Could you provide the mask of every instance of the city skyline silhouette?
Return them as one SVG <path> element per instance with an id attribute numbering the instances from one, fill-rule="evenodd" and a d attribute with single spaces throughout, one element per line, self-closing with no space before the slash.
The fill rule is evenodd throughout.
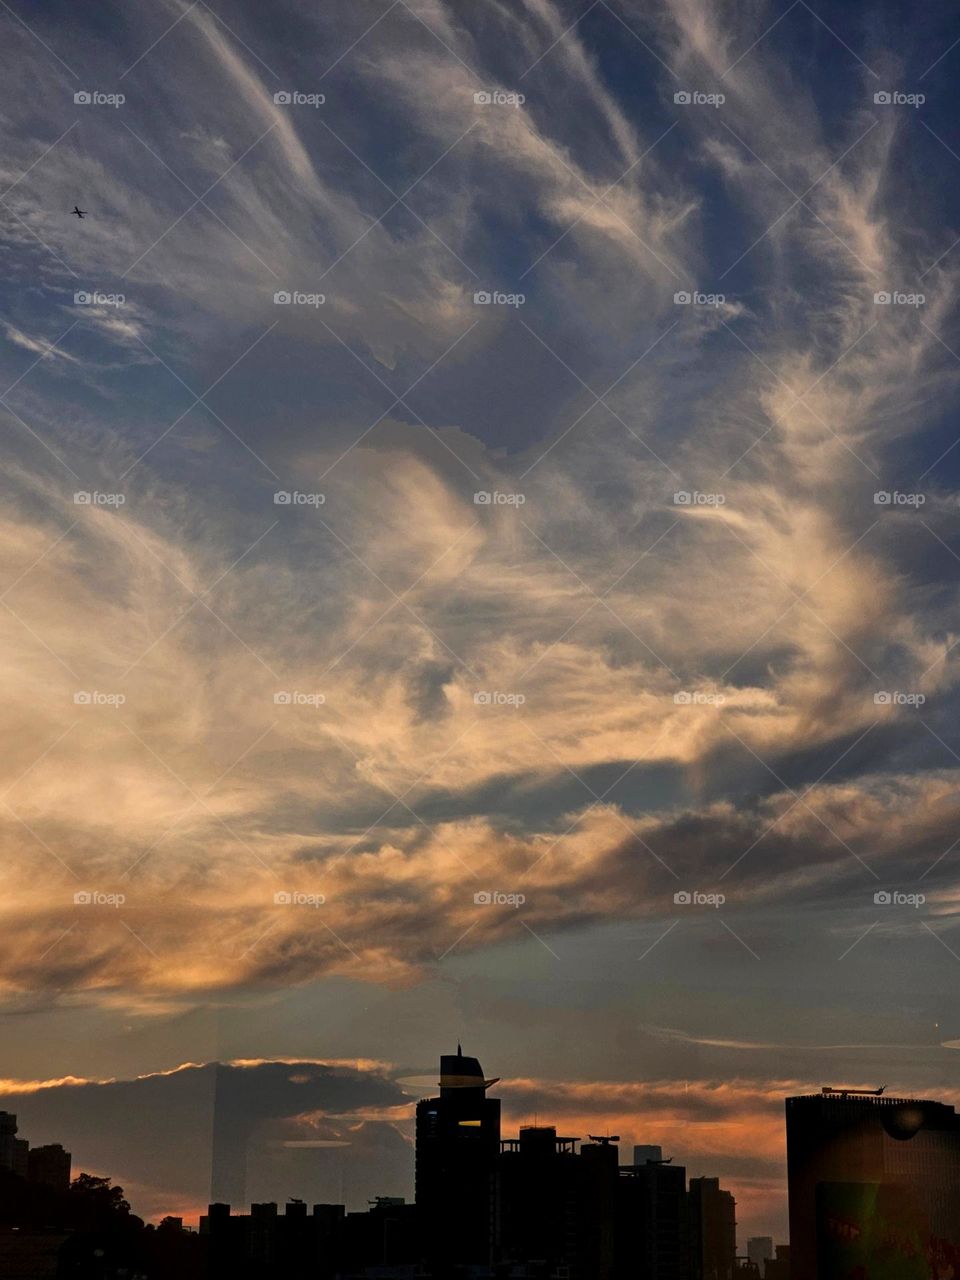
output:
<path id="1" fill-rule="evenodd" d="M 790 1242 L 738 1233 L 736 1197 L 717 1177 L 692 1177 L 660 1144 L 635 1144 L 631 1158 L 620 1159 L 620 1135 L 561 1135 L 554 1124 L 521 1125 L 517 1138 L 501 1134 L 501 1099 L 487 1095 L 499 1082 L 457 1044 L 457 1053 L 440 1056 L 438 1093 L 416 1102 L 414 1198 L 378 1193 L 353 1212 L 342 1202 L 313 1203 L 288 1193 L 282 1215 L 277 1202 L 245 1199 L 252 1119 L 218 1067 L 211 1160 L 211 1202 L 195 1226 L 168 1213 L 155 1228 L 133 1213 L 121 1187 L 83 1171 L 71 1182 L 72 1154 L 60 1144 L 30 1145 L 12 1113 L 0 1111 L 0 1274 L 22 1277 L 98 1273 L 94 1258 L 113 1258 L 111 1275 L 126 1275 L 134 1259 L 158 1276 L 173 1268 L 214 1279 L 240 1275 L 341 1280 L 355 1276 L 566 1276 L 568 1280 L 839 1280 L 852 1274 L 878 1278 L 894 1268 L 902 1280 L 943 1280 L 960 1261 L 960 1115 L 945 1103 L 844 1086 L 825 1086 L 816 1094 L 785 1098 Z"/>
<path id="2" fill-rule="evenodd" d="M 615 1221 L 696 1223 L 729 1243 L 726 1194 L 735 1198 L 737 1255 L 786 1269 L 792 1216 L 876 1250 L 878 1226 L 942 1272 L 950 1267 L 949 1214 L 909 1154 L 952 1144 L 942 1106 L 960 1106 L 960 726 L 960 136 L 956 129 L 960 18 L 949 6 L 807 0 L 198 0 L 0 0 L 0 251 L 0 1104 L 35 1150 L 60 1145 L 93 1183 L 10 1193 L 77 1230 L 63 1266 L 96 1268 L 95 1223 L 122 1226 L 129 1272 L 183 1266 L 212 1203 L 232 1249 L 329 1247 L 410 1253 L 418 1179 L 444 1205 L 449 1180 L 418 1160 L 418 1103 L 438 1095 L 437 1059 L 476 1055 L 497 1083 L 479 1118 L 478 1166 L 469 1173 L 472 1252 L 547 1249 L 553 1197 L 523 1206 L 532 1167 L 566 1200 L 571 1266 L 625 1265 Z M 791 1210 L 786 1098 L 832 1148 L 845 1106 L 863 1143 L 859 1176 L 826 1155 L 806 1210 Z M 928 1104 L 919 1141 L 891 1137 L 880 1120 L 912 1099 Z M 870 1269 L 850 1248 L 817 1243 L 820 1269 Z M 897 1196 L 896 1164 L 922 1188 Z"/>

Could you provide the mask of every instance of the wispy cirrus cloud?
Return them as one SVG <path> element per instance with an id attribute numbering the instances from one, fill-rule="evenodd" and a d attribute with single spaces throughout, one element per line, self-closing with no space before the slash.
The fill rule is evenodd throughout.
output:
<path id="1" fill-rule="evenodd" d="M 740 1107 L 773 1162 L 779 999 L 816 966 L 790 931 L 815 940 L 840 985 L 871 955 L 878 985 L 915 972 L 925 1024 L 954 1017 L 931 958 L 953 965 L 957 597 L 953 177 L 934 85 L 925 115 L 873 102 L 873 91 L 937 64 L 843 19 L 832 32 L 810 12 L 616 4 L 582 12 L 545 0 L 475 9 L 437 1 L 308 11 L 292 2 L 268 25 L 253 7 L 127 11 L 117 40 L 79 30 L 68 60 L 84 85 L 124 88 L 118 109 L 73 104 L 74 76 L 53 62 L 42 101 L 29 93 L 40 45 L 12 68 L 4 236 L 12 286 L 2 371 L 8 440 L 2 594 L 3 986 L 6 996 L 173 1017 L 208 1000 L 351 978 L 397 990 L 512 952 L 518 936 L 554 965 L 593 931 L 624 929 L 632 965 L 673 955 L 709 978 L 763 958 L 783 987 L 745 987 L 741 1028 L 690 1025 L 691 1044 L 764 1096 Z M 772 1205 L 773 1164 L 740 1169 L 758 1223 Z M 611 1124 L 642 1106 L 664 1127 L 663 1098 L 609 1097 Z M 896 1045 L 898 1038 L 832 1034 L 807 1034 L 809 1045 Z M 683 914 L 682 889 L 724 893 L 724 908 Z M 75 307 L 78 288 L 125 294 L 123 307 Z M 873 896 L 896 888 L 926 901 L 899 914 Z M 321 107 L 274 101 L 278 89 L 326 96 Z M 525 897 L 517 909 L 473 900 L 491 890 Z M 673 100 L 686 90 L 725 97 L 718 107 Z M 73 903 L 75 892 L 124 896 L 122 904 Z"/>

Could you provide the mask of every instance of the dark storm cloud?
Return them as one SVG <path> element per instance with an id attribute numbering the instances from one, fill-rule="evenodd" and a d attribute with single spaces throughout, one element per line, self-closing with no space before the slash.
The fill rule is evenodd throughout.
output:
<path id="1" fill-rule="evenodd" d="M 286 1147 L 285 1142 L 329 1141 L 331 1150 L 346 1152 L 336 1162 L 349 1170 L 358 1196 L 374 1184 L 377 1154 L 392 1144 L 396 1131 L 382 1121 L 367 1133 L 363 1115 L 396 1109 L 401 1119 L 409 1099 L 382 1071 L 313 1062 L 262 1062 L 243 1064 L 186 1065 L 170 1072 L 126 1080 L 53 1085 L 17 1092 L 15 1084 L 0 1096 L 4 1108 L 17 1114 L 20 1131 L 34 1145 L 57 1140 L 73 1152 L 75 1169 L 109 1175 L 130 1189 L 135 1209 L 152 1214 L 162 1209 L 164 1201 L 204 1206 L 210 1196 L 212 1164 L 217 1158 L 216 1146 L 246 1167 L 249 1186 L 267 1185 L 275 1173 L 286 1194 L 306 1196 L 317 1173 L 295 1153 L 310 1148 Z M 298 1165 L 304 1186 L 297 1190 Z"/>

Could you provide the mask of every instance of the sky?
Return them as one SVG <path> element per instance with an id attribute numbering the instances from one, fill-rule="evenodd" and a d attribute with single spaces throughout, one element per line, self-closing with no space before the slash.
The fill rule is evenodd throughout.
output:
<path id="1" fill-rule="evenodd" d="M 958 597 L 960 138 L 955 109 L 960 27 L 946 7 L 669 0 L 357 0 L 76 5 L 3 2 L 1 426 L 0 1100 L 32 1142 L 64 1141 L 79 1167 L 118 1180 L 142 1215 L 199 1214 L 208 1200 L 214 1120 L 235 1116 L 247 1147 L 250 1198 L 365 1201 L 377 1194 L 412 1195 L 412 1108 L 458 1040 L 501 1082 L 505 1134 L 533 1121 L 661 1145 L 693 1175 L 718 1175 L 737 1198 L 739 1233 L 786 1236 L 783 1097 L 838 1082 L 959 1101 Z"/>

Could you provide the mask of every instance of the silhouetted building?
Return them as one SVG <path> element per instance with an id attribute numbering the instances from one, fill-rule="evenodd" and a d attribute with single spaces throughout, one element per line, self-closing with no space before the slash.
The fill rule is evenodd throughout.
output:
<path id="1" fill-rule="evenodd" d="M 766 1261 L 774 1257 L 774 1245 L 773 1238 L 768 1236 L 748 1238 L 747 1247 L 747 1258 L 756 1265 L 762 1278 Z"/>
<path id="2" fill-rule="evenodd" d="M 14 1171 L 16 1135 L 18 1130 L 17 1125 L 16 1115 L 5 1111 L 0 1111 L 0 1169 Z"/>
<path id="3" fill-rule="evenodd" d="M 916 1259 L 922 1259 L 925 1275 L 960 1274 L 960 1118 L 952 1107 L 938 1102 L 887 1097 L 878 1092 L 828 1090 L 819 1094 L 786 1099 L 786 1112 L 792 1280 L 829 1280 L 854 1274 L 869 1275 L 882 1263 L 904 1277 L 920 1273 Z"/>
<path id="4" fill-rule="evenodd" d="M 731 1193 L 720 1188 L 718 1178 L 691 1178 L 688 1196 L 692 1280 L 733 1280 L 736 1263 L 736 1231 L 735 1200 Z"/>
<path id="5" fill-rule="evenodd" d="M 57 1190 L 67 1190 L 70 1181 L 71 1155 L 59 1144 L 51 1144 L 31 1149 L 28 1140 L 17 1137 L 18 1129 L 16 1114 L 0 1110 L 0 1170 L 7 1170 L 26 1180 L 48 1186 Z"/>
<path id="6" fill-rule="evenodd" d="M 29 1153 L 29 1143 L 26 1139 L 16 1138 L 13 1140 L 12 1171 L 20 1177 L 26 1179 L 28 1175 Z"/>
<path id="7" fill-rule="evenodd" d="M 644 1165 L 647 1161 L 660 1162 L 663 1160 L 662 1147 L 658 1145 L 645 1144 L 633 1146 L 633 1166 Z"/>
<path id="8" fill-rule="evenodd" d="M 28 1151 L 27 1166 L 27 1177 L 30 1182 L 42 1184 L 64 1192 L 69 1187 L 71 1170 L 71 1153 L 66 1151 L 60 1144 L 49 1144 L 32 1148 Z"/>
<path id="9" fill-rule="evenodd" d="M 207 1239 L 209 1276 L 214 1280 L 332 1280 L 338 1273 L 344 1207 L 339 1205 L 314 1205 L 310 1214 L 302 1201 L 292 1201 L 286 1205 L 284 1214 L 279 1214 L 276 1203 L 253 1204 L 249 1215 L 231 1215 L 229 1204 L 210 1204 L 207 1215 L 200 1218 L 200 1233 Z"/>
<path id="10" fill-rule="evenodd" d="M 502 1140 L 498 1172 L 497 1217 L 498 1261 L 513 1265 L 537 1260 L 551 1271 L 576 1265 L 579 1250 L 580 1184 L 581 1170 L 576 1148 L 579 1138 L 557 1136 L 556 1128 L 527 1126 L 520 1129 L 518 1138 Z"/>
<path id="11" fill-rule="evenodd" d="M 642 1164 L 635 1160 L 634 1166 L 621 1167 L 617 1186 L 616 1251 L 618 1280 L 632 1280 L 639 1275 L 648 1280 L 688 1280 L 690 1249 L 685 1167 L 647 1157 Z M 634 1147 L 634 1152 L 661 1149 Z"/>
<path id="12" fill-rule="evenodd" d="M 521 1127 L 518 1138 L 502 1140 L 497 1187 L 497 1258 L 500 1265 L 511 1268 L 508 1273 L 567 1277 L 571 1280 L 609 1280 L 614 1274 L 618 1150 L 611 1139 L 597 1138 L 576 1148 L 581 1139 L 557 1135 L 555 1127 Z"/>
<path id="13" fill-rule="evenodd" d="M 790 1262 L 791 1250 L 789 1245 L 780 1244 L 775 1246 L 775 1258 L 766 1262 L 764 1273 L 764 1280 L 791 1280 L 791 1266 Z"/>
<path id="14" fill-rule="evenodd" d="M 456 1054 L 440 1057 L 439 1096 L 421 1100 L 416 1107 L 416 1205 L 395 1197 L 378 1197 L 365 1212 L 346 1212 L 343 1205 L 312 1205 L 291 1198 L 281 1210 L 275 1202 L 252 1204 L 249 1213 L 233 1214 L 225 1198 L 211 1202 L 197 1233 L 183 1230 L 182 1218 L 166 1217 L 157 1228 L 144 1225 L 109 1180 L 83 1175 L 70 1184 L 71 1154 L 58 1143 L 34 1148 L 18 1136 L 16 1115 L 0 1111 L 0 1275 L 23 1280 L 202 1280 L 500 1280 L 762 1280 L 754 1264 L 735 1258 L 735 1203 L 714 1178 L 693 1179 L 687 1190 L 685 1169 L 663 1160 L 660 1146 L 636 1146 L 637 1164 L 619 1167 L 618 1136 L 563 1137 L 551 1126 L 524 1126 L 516 1139 L 500 1140 L 500 1102 L 486 1093 L 497 1080 L 485 1078 L 477 1059 L 464 1056 L 459 1046 Z M 214 1129 L 214 1183 L 244 1187 L 246 1139 L 256 1100 L 243 1095 L 220 1096 L 218 1111 L 235 1121 Z M 764 1280 L 790 1280 L 783 1267 Z"/>
<path id="15" fill-rule="evenodd" d="M 347 1213 L 343 1223 L 340 1253 L 343 1280 L 356 1275 L 365 1275 L 368 1269 L 375 1275 L 378 1268 L 413 1267 L 419 1258 L 420 1246 L 415 1207 L 396 1197 L 377 1197 L 367 1212 Z"/>
<path id="16" fill-rule="evenodd" d="M 27 1140 L 17 1137 L 18 1128 L 16 1114 L 0 1110 L 0 1169 L 7 1170 L 25 1178 L 27 1174 L 27 1163 L 29 1144 Z"/>
<path id="17" fill-rule="evenodd" d="M 590 1134 L 590 1142 L 581 1145 L 580 1161 L 583 1167 L 580 1248 L 581 1270 L 572 1274 L 588 1279 L 606 1280 L 614 1274 L 616 1247 L 615 1225 L 619 1174 L 618 1166 L 619 1152 L 616 1137 L 595 1137 Z"/>
<path id="18" fill-rule="evenodd" d="M 485 1079 L 477 1059 L 463 1056 L 459 1046 L 457 1054 L 440 1057 L 440 1096 L 419 1101 L 416 1110 L 415 1196 L 425 1255 L 435 1269 L 461 1264 L 490 1264 L 494 1248 L 497 1163 L 500 1149 L 500 1100 L 486 1097 L 486 1091 L 497 1079 Z"/>

